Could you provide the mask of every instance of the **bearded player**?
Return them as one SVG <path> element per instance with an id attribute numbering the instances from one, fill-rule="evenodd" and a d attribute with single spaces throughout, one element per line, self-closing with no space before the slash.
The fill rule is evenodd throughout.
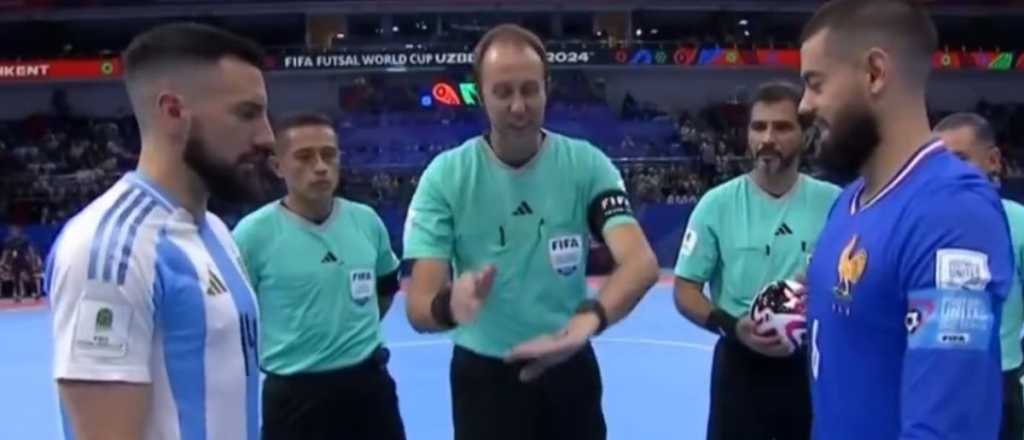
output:
<path id="1" fill-rule="evenodd" d="M 142 146 L 138 166 L 69 222 L 57 240 L 47 263 L 46 281 L 53 303 L 54 358 L 66 437 L 82 440 L 130 439 L 165 440 L 210 438 L 255 440 L 259 437 L 257 403 L 260 372 L 257 359 L 258 311 L 229 229 L 206 208 L 211 194 L 224 201 L 241 201 L 257 184 L 256 163 L 275 141 L 267 117 L 267 96 L 261 69 L 263 54 L 255 44 L 221 30 L 197 24 L 169 24 L 151 30 L 135 38 L 124 54 L 126 88 L 139 124 Z"/>
<path id="2" fill-rule="evenodd" d="M 1001 414 L 1000 311 L 1009 288 L 1013 263 L 1009 230 L 999 197 L 988 179 L 933 138 L 926 112 L 925 93 L 937 40 L 936 30 L 926 11 L 907 0 L 839 0 L 824 5 L 812 18 L 802 35 L 801 74 L 807 86 L 800 110 L 816 117 L 825 132 L 819 155 L 823 166 L 835 172 L 859 176 L 840 196 L 823 231 L 808 271 L 813 423 L 812 436 L 816 439 L 911 439 L 976 440 L 997 438 Z"/>

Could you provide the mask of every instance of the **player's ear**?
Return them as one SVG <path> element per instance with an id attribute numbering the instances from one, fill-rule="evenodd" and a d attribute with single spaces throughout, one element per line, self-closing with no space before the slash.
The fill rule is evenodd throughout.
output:
<path id="1" fill-rule="evenodd" d="M 186 107 L 184 97 L 180 94 L 175 93 L 168 91 L 164 91 L 158 94 L 157 99 L 156 117 L 160 124 L 165 126 L 168 130 L 177 133 L 183 133 L 187 136 L 191 123 L 191 115 Z"/>
<path id="2" fill-rule="evenodd" d="M 865 73 L 867 81 L 867 88 L 870 95 L 876 96 L 884 90 L 890 78 L 892 66 L 890 57 L 887 52 L 877 47 L 873 47 L 866 52 L 865 63 Z"/>

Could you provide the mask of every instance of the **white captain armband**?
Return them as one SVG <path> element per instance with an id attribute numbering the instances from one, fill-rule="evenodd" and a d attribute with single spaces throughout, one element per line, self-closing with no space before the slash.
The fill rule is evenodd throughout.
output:
<path id="1" fill-rule="evenodd" d="M 592 236 L 598 240 L 603 241 L 603 235 L 602 230 L 606 222 L 610 219 L 617 216 L 633 216 L 633 212 L 627 195 L 622 189 L 611 189 L 603 192 L 597 195 L 591 202 L 588 211 L 588 223 Z"/>

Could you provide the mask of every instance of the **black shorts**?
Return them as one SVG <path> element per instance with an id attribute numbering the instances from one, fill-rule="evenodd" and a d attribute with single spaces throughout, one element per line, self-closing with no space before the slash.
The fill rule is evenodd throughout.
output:
<path id="1" fill-rule="evenodd" d="M 1022 387 L 1020 380 L 1022 369 L 1019 367 L 1015 369 L 1003 372 L 1003 412 L 1000 433 L 1000 440 L 1021 440 L 1024 436 L 1024 396 L 1022 396 Z"/>
<path id="2" fill-rule="evenodd" d="M 715 348 L 712 370 L 710 405 L 707 440 L 801 440 L 810 438 L 811 420 L 811 409 L 808 372 L 805 352 L 799 352 L 787 358 L 769 358 L 754 352 L 735 339 L 720 338 Z"/>
<path id="3" fill-rule="evenodd" d="M 387 350 L 379 349 L 376 353 L 357 365 L 333 371 L 282 376 L 268 374 L 264 383 L 262 416 L 263 420 L 262 440 L 334 440 L 338 439 L 357 440 L 405 440 L 403 423 L 400 415 L 395 384 L 386 368 Z"/>
<path id="4" fill-rule="evenodd" d="M 503 360 L 482 356 L 458 346 L 454 348 L 450 372 L 455 440 L 606 440 L 606 426 L 601 404 L 602 386 L 598 364 L 592 348 L 589 344 L 566 362 L 549 369 L 535 381 L 527 384 L 520 382 L 518 375 L 522 364 L 506 364 Z"/>

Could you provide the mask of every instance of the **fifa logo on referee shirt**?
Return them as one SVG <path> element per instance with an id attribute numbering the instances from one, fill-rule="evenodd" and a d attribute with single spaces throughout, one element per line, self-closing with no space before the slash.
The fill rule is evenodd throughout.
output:
<path id="1" fill-rule="evenodd" d="M 582 237 L 579 235 L 568 235 L 552 238 L 549 243 L 549 255 L 552 266 L 557 273 L 562 276 L 569 276 L 576 272 L 582 261 Z"/>
<path id="2" fill-rule="evenodd" d="M 868 256 L 865 250 L 857 247 L 859 237 L 855 234 L 844 248 L 840 256 L 837 270 L 838 272 L 838 284 L 834 289 L 834 293 L 837 299 L 848 304 L 852 299 L 853 289 L 855 285 L 862 277 L 867 265 Z M 846 309 L 844 313 L 848 314 L 850 310 Z"/>

